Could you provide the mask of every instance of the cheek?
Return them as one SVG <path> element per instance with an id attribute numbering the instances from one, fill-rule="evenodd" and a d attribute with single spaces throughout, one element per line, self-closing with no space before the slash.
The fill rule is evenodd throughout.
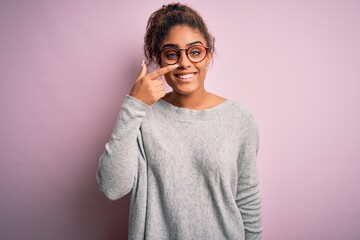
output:
<path id="1" fill-rule="evenodd" d="M 209 65 L 211 58 L 207 57 L 206 59 L 201 62 L 196 64 L 198 65 L 196 66 L 202 74 L 204 71 L 206 74 L 207 70 L 207 66 Z"/>
<path id="2" fill-rule="evenodd" d="M 170 86 L 173 81 L 173 77 L 171 73 L 166 73 L 168 74 L 163 75 L 163 80 L 164 78 L 166 82 L 167 82 Z"/>
<path id="3" fill-rule="evenodd" d="M 197 66 L 198 70 L 199 70 L 199 74 L 201 77 L 205 77 L 207 72 L 207 63 L 205 62 L 202 64 Z"/>

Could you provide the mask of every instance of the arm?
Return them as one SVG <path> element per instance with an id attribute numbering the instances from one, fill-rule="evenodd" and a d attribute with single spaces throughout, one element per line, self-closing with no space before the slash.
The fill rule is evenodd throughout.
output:
<path id="1" fill-rule="evenodd" d="M 256 164 L 256 158 L 259 146 L 259 135 L 257 126 L 251 114 L 246 116 L 244 131 L 244 139 L 241 146 L 239 157 L 239 168 L 238 183 L 236 201 L 243 220 L 245 231 L 245 240 L 257 240 L 262 238 L 261 208 L 261 201 L 259 189 L 259 183 Z"/>
<path id="2" fill-rule="evenodd" d="M 143 63 L 138 76 L 129 94 L 124 101 L 117 119 L 116 124 L 110 139 L 105 146 L 105 150 L 101 156 L 99 166 L 97 172 L 97 179 L 101 192 L 108 198 L 112 200 L 118 199 L 130 192 L 133 187 L 137 171 L 137 158 L 140 153 L 140 146 L 141 136 L 137 139 L 141 123 L 149 107 L 165 95 L 163 81 L 159 77 L 175 69 L 179 65 L 172 65 L 164 67 L 147 74 L 147 66 Z"/>
<path id="3" fill-rule="evenodd" d="M 138 100 L 130 96 L 126 96 L 116 121 L 116 123 L 110 138 L 106 144 L 105 149 L 100 158 L 97 173 L 97 179 L 100 190 L 108 199 L 115 200 L 120 198 L 130 192 L 133 186 L 137 171 L 137 158 L 139 153 L 139 149 L 137 139 L 141 123 L 149 107 L 149 106 Z"/>

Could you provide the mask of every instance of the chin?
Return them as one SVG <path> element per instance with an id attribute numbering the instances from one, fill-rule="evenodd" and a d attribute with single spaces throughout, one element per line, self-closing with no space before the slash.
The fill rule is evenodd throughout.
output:
<path id="1" fill-rule="evenodd" d="M 191 95 L 202 90 L 204 90 L 204 87 L 200 86 L 193 86 L 195 85 L 189 86 L 191 85 L 185 86 L 179 85 L 173 86 L 175 85 L 170 85 L 170 86 L 174 92 L 178 93 L 182 95 Z"/>

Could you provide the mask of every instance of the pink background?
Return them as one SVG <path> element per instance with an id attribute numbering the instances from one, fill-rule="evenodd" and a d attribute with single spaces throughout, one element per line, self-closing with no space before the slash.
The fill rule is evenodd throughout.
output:
<path id="1" fill-rule="evenodd" d="M 0 191 L 0 240 L 37 239 L 127 239 L 129 196 L 112 203 L 100 195 L 95 177 L 98 160 L 109 137 L 124 96 L 128 93 L 142 61 L 142 43 L 146 22 L 150 14 L 166 2 L 132 0 L 125 3 L 118 1 L 51 1 L 47 0 L 19 1 L 1 0 L 0 5 Z M 260 128 L 261 140 L 258 159 L 263 203 L 264 239 L 274 240 L 333 239 L 360 239 L 360 145 L 360 1 L 353 0 L 257 1 L 194 1 L 187 2 L 202 14 L 216 38 L 217 55 L 207 77 L 207 88 L 215 93 L 245 103 L 252 111 Z"/>

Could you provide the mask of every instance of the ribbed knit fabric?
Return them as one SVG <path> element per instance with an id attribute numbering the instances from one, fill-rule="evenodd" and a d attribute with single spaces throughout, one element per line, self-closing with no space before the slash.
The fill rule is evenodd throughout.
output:
<path id="1" fill-rule="evenodd" d="M 117 119 L 113 132 L 101 156 L 97 173 L 97 178 L 101 192 L 108 198 L 112 200 L 118 199 L 132 191 L 131 196 L 129 239 L 173 240 L 232 239 L 240 240 L 261 239 L 262 230 L 261 219 L 261 205 L 256 164 L 256 157 L 259 145 L 258 128 L 249 110 L 242 104 L 228 99 L 216 106 L 205 110 L 193 110 L 176 107 L 161 99 L 151 107 L 130 96 L 126 96 Z"/>

